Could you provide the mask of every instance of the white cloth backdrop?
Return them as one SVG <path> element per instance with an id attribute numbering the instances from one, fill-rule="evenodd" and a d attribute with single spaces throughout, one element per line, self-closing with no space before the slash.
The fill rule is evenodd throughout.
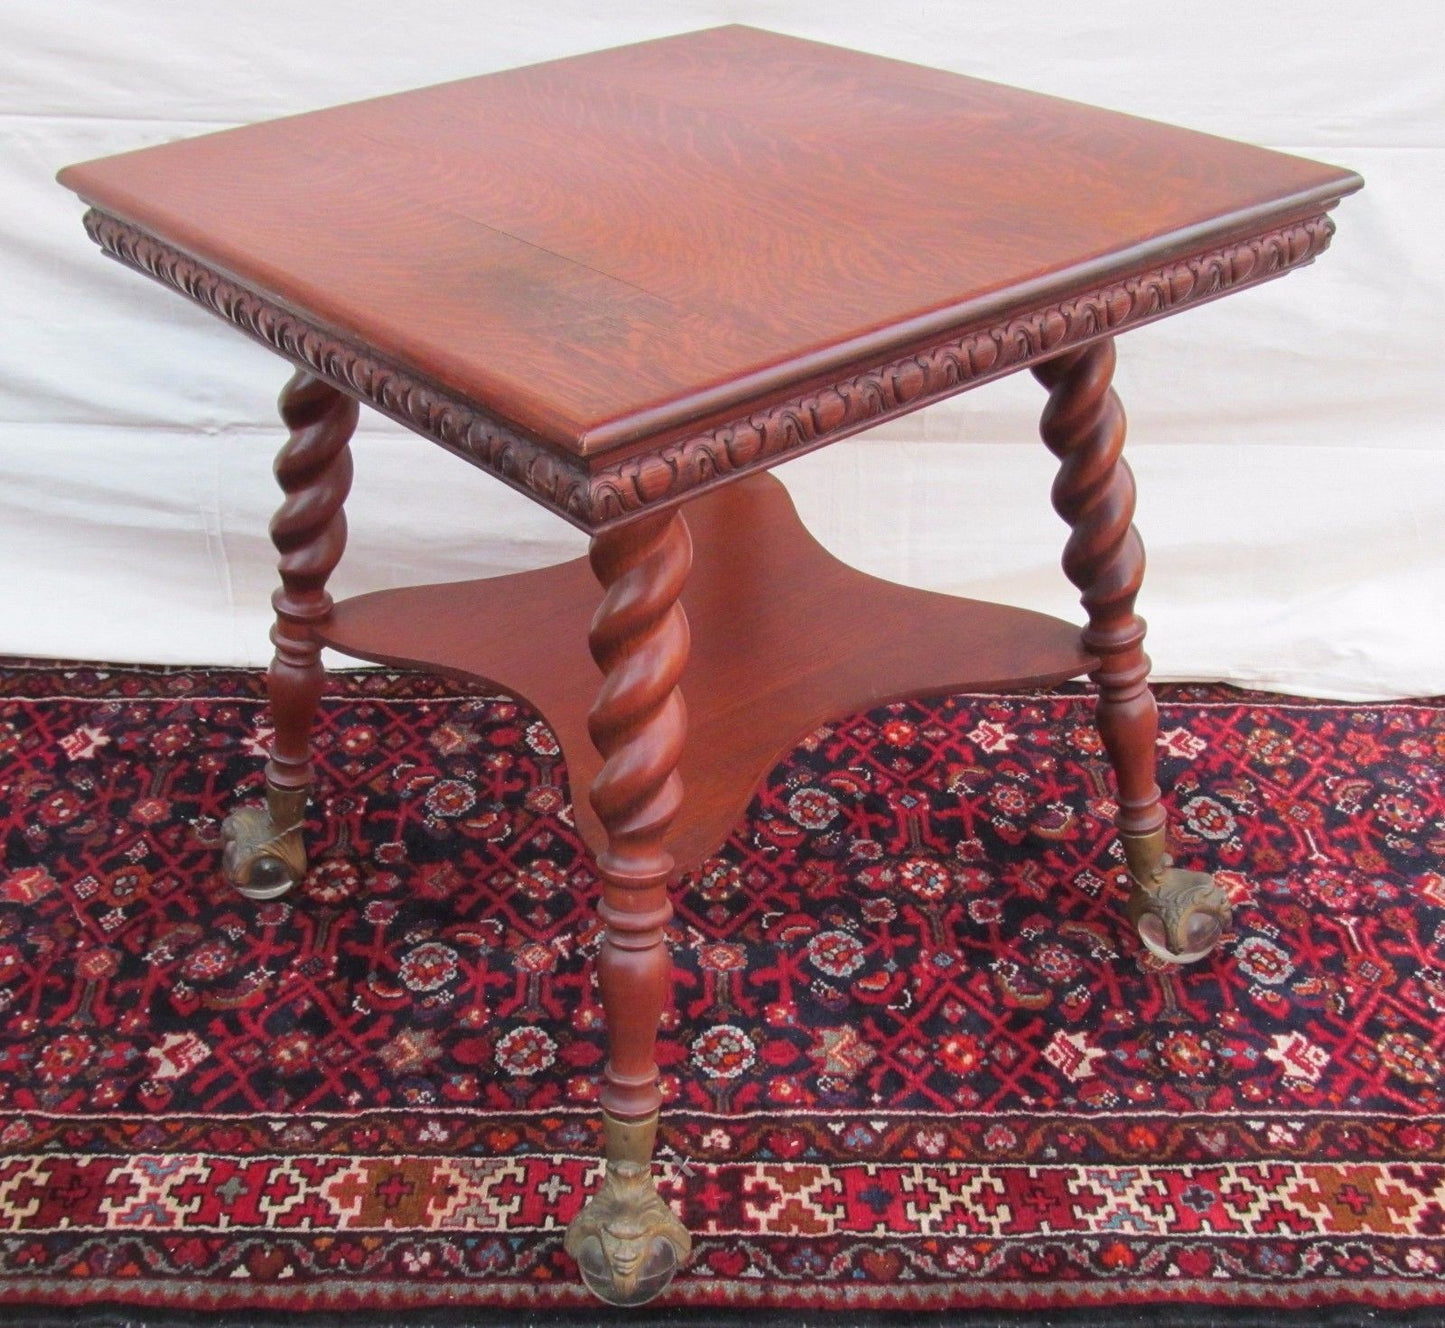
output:
<path id="1" fill-rule="evenodd" d="M 102 259 L 80 230 L 80 205 L 51 179 L 68 162 L 333 103 L 718 23 L 741 21 L 993 79 L 1330 160 L 1362 172 L 1367 189 L 1339 207 L 1336 245 L 1315 268 L 1120 338 L 1120 374 L 1150 567 L 1142 600 L 1158 677 L 1232 680 L 1324 695 L 1368 698 L 1445 691 L 1445 453 L 1441 446 L 1442 217 L 1445 213 L 1445 7 L 1432 0 L 1275 6 L 1232 0 L 1174 5 L 1138 0 L 1003 5 L 962 0 L 837 0 L 825 5 L 762 0 L 551 0 L 547 3 L 225 0 L 4 0 L 0 31 L 0 652 L 117 661 L 264 663 L 274 562 L 264 529 L 275 500 L 268 460 L 281 439 L 272 412 L 283 363 L 168 292 Z M 1042 393 L 1025 374 L 963 396 L 781 469 L 808 523 L 831 548 L 864 569 L 916 584 L 1078 615 L 1057 563 L 1065 532 L 1046 503 L 1053 464 L 1034 433 Z M 580 553 L 582 537 L 545 512 L 415 437 L 372 417 L 357 438 L 351 548 L 333 582 L 338 593 L 539 565 Z"/>

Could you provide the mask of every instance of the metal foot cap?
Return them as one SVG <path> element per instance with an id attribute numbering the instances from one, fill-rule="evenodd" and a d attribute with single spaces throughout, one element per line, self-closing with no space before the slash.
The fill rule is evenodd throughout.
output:
<path id="1" fill-rule="evenodd" d="M 240 809 L 228 816 L 222 826 L 223 849 L 221 867 L 223 875 L 242 895 L 257 902 L 281 897 L 302 880 L 306 870 L 306 858 L 299 825 L 283 831 L 278 829 L 265 808 L 249 807 Z"/>
<path id="2" fill-rule="evenodd" d="M 602 1187 L 571 1223 L 563 1245 L 577 1262 L 586 1286 L 603 1302 L 619 1306 L 637 1306 L 652 1300 L 670 1284 L 677 1270 L 691 1254 L 691 1238 L 656 1189 L 649 1165 L 628 1161 L 609 1163 Z"/>
<path id="3" fill-rule="evenodd" d="M 1129 898 L 1127 912 L 1146 948 L 1159 959 L 1173 965 L 1189 964 L 1203 958 L 1216 948 L 1229 926 L 1231 913 L 1228 897 L 1209 874 L 1170 867 L 1164 868 L 1148 888 L 1136 882 Z"/>

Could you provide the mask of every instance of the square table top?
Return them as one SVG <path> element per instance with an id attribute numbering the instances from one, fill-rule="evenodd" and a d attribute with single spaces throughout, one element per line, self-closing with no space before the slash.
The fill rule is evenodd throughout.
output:
<path id="1" fill-rule="evenodd" d="M 1065 320 L 1064 341 L 1096 336 L 1307 262 L 1329 242 L 1328 208 L 1362 182 L 1336 167 L 996 84 L 744 27 L 725 27 L 584 55 L 212 134 L 73 166 L 59 177 L 95 208 L 87 225 L 108 251 L 168 281 L 288 354 L 517 484 L 589 530 L 678 488 L 679 466 L 704 484 L 716 471 L 770 461 L 1031 361 L 1049 348 L 1048 318 Z M 1032 314 L 1039 344 L 1012 356 L 1006 318 Z M 631 464 L 632 498 L 597 479 Z M 658 457 L 706 434 L 706 457 Z"/>

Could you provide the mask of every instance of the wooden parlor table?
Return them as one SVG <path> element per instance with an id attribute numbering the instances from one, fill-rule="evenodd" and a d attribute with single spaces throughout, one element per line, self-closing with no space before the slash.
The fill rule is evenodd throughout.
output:
<path id="1" fill-rule="evenodd" d="M 1098 686 L 1098 723 L 1118 781 L 1117 827 L 1134 885 L 1128 911 L 1149 948 L 1182 962 L 1213 947 L 1229 909 L 1210 877 L 1170 867 L 1154 755 L 1157 720 L 1135 603 L 1144 567 L 1120 404 L 1110 385 L 1117 333 L 1305 266 L 1330 242 L 1329 209 L 1362 182 L 1347 170 L 1031 93 L 743 27 L 726 27 L 508 71 L 74 165 L 59 177 L 91 206 L 84 224 L 106 253 L 178 290 L 296 365 L 279 405 L 290 435 L 275 464 L 284 499 L 270 529 L 281 559 L 270 689 L 275 725 L 264 808 L 242 808 L 227 823 L 226 873 L 247 896 L 270 899 L 303 877 L 310 727 L 323 687 L 320 647 L 497 683 L 534 704 L 556 730 L 571 775 L 577 823 L 602 875 L 600 981 L 611 1053 L 602 1090 L 606 1176 L 566 1236 L 588 1285 L 607 1301 L 637 1305 L 667 1286 L 690 1238 L 654 1188 L 650 1165 L 660 1103 L 653 1043 L 668 984 L 668 883 L 718 849 L 767 770 L 798 739 L 827 718 L 913 695 L 1047 685 L 1087 673 Z M 1048 389 L 1040 432 L 1060 463 L 1052 502 L 1070 529 L 1062 566 L 1081 593 L 1088 625 L 885 583 L 840 564 L 808 536 L 769 466 L 1024 367 Z M 357 403 L 367 404 L 523 492 L 591 535 L 589 558 L 516 576 L 378 592 L 333 604 L 325 584 L 342 553 Z"/>

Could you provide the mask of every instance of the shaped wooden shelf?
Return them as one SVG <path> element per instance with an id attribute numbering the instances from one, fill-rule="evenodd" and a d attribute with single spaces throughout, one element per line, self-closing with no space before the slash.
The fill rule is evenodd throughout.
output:
<path id="1" fill-rule="evenodd" d="M 837 560 L 805 530 L 782 483 L 766 472 L 700 497 L 685 508 L 695 547 L 693 569 L 682 597 L 693 641 L 682 685 L 690 723 L 680 770 L 686 798 L 666 841 L 680 871 L 694 870 L 726 840 L 764 776 L 797 742 L 825 721 L 896 700 L 955 692 L 1050 686 L 1088 672 L 1099 662 L 1081 646 L 1079 626 L 1039 613 L 901 586 L 860 572 Z M 537 708 L 558 737 L 569 773 L 579 831 L 595 854 L 605 848 L 606 838 L 585 794 L 601 764 L 585 722 L 602 680 L 588 650 L 588 626 L 602 595 L 586 558 L 548 568 L 495 578 L 380 591 L 339 602 L 315 631 L 323 643 L 349 655 L 388 665 L 416 666 L 493 684 Z"/>

